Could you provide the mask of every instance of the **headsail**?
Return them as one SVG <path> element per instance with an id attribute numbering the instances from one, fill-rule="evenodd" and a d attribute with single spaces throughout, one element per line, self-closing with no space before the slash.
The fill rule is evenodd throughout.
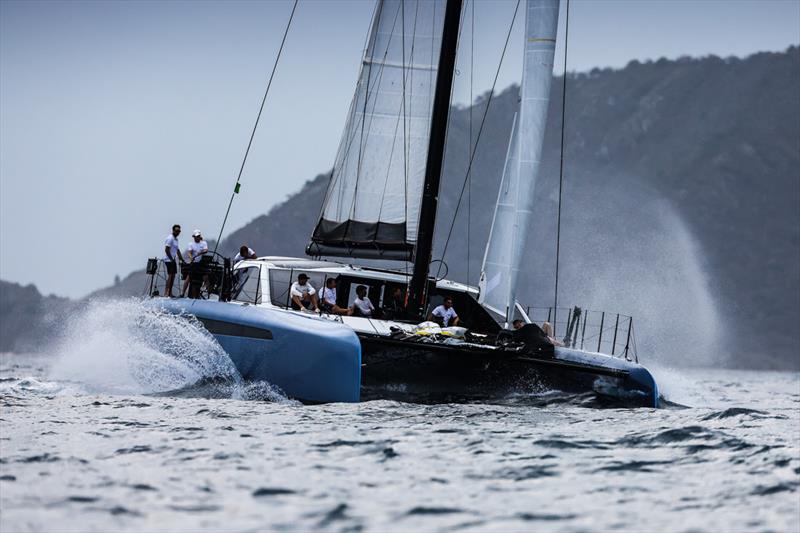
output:
<path id="1" fill-rule="evenodd" d="M 358 83 L 339 148 L 320 217 L 307 250 L 310 255 L 321 255 L 410 260 L 416 243 L 420 206 L 430 134 L 431 117 L 445 10 L 444 0 L 380 0 L 377 6 Z"/>
<path id="2" fill-rule="evenodd" d="M 521 97 L 519 115 L 513 132 L 481 274 L 480 287 L 480 301 L 484 306 L 502 316 L 509 322 L 513 317 L 516 300 L 516 287 L 528 230 L 532 216 L 535 185 L 540 165 L 552 77 L 559 8 L 559 0 L 528 0 L 526 10 L 525 41 L 523 72 L 520 93 Z"/>

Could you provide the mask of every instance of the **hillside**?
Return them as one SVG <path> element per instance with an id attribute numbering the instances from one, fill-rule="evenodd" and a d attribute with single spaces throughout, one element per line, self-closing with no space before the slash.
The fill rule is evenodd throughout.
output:
<path id="1" fill-rule="evenodd" d="M 691 332 L 691 341 L 730 354 L 734 365 L 800 368 L 800 138 L 800 49 L 793 47 L 783 53 L 760 53 L 744 59 L 712 57 L 630 64 L 622 70 L 608 69 L 570 75 L 567 82 L 565 173 L 562 238 L 562 305 L 586 304 L 624 310 L 674 328 L 677 338 Z M 473 168 L 445 258 L 452 277 L 476 284 L 513 116 L 517 108 L 517 89 L 513 87 L 493 97 Z M 533 267 L 522 280 L 535 305 L 552 305 L 555 221 L 560 134 L 561 80 L 556 78 L 549 117 L 543 172 L 537 187 L 538 220 L 530 240 Z M 262 254 L 301 255 L 314 222 L 298 218 L 303 204 L 320 205 L 328 178 L 322 174 L 305 184 L 301 192 L 230 235 L 221 246 L 231 253 L 245 241 Z M 464 180 L 469 142 L 468 123 L 471 110 L 475 130 L 489 95 L 482 96 L 473 108 L 458 108 L 452 114 L 437 230 L 437 254 L 439 258 Z M 585 263 L 594 257 L 592 283 L 586 280 Z M 671 336 L 651 323 L 651 336 Z M 660 283 L 665 275 L 676 277 L 668 287 Z M 641 243 L 637 236 L 649 233 L 655 236 Z M 670 265 L 669 273 L 658 267 Z"/>
<path id="2" fill-rule="evenodd" d="M 0 352 L 12 351 L 21 352 L 36 351 L 60 326 L 60 317 L 66 316 L 76 304 L 68 299 L 53 295 L 43 296 L 33 284 L 25 286 L 0 280 Z"/>
<path id="3" fill-rule="evenodd" d="M 759 53 L 744 59 L 712 57 L 630 64 L 622 70 L 607 69 L 568 75 L 559 305 L 579 305 L 635 315 L 642 353 L 652 353 L 663 363 L 721 364 L 762 368 L 800 368 L 800 122 L 800 49 L 793 47 L 782 53 Z M 451 222 L 454 228 L 445 256 L 450 276 L 476 285 L 517 100 L 517 88 L 511 87 L 493 97 L 458 216 L 454 212 L 464 181 L 469 143 L 469 115 L 475 132 L 490 95 L 482 95 L 472 107 L 452 110 L 434 257 L 441 257 Z M 527 243 L 528 265 L 521 279 L 525 301 L 538 306 L 552 306 L 558 183 L 561 95 L 561 78 L 554 80 L 542 173 L 537 183 L 537 217 Z M 231 254 L 244 242 L 263 255 L 301 255 L 316 221 L 306 206 L 321 204 L 328 178 L 321 174 L 304 184 L 301 191 L 227 236 L 220 249 Z M 94 296 L 140 294 L 145 280 L 139 271 Z"/>

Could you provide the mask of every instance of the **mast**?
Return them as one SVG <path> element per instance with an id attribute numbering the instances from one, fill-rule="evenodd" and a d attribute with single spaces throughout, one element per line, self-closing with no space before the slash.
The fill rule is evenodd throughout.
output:
<path id="1" fill-rule="evenodd" d="M 421 315 L 425 305 L 426 289 L 431 258 L 439 191 L 444 154 L 452 84 L 456 57 L 462 0 L 447 0 L 445 14 L 432 114 L 431 129 L 426 165 L 425 178 L 420 210 L 418 235 L 414 255 L 414 266 L 407 299 L 407 309 L 414 315 Z"/>

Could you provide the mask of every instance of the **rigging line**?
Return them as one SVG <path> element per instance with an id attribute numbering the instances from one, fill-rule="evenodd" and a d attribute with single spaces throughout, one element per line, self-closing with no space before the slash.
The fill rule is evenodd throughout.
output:
<path id="1" fill-rule="evenodd" d="M 518 11 L 520 0 L 517 0 L 514 13 L 509 28 L 494 79 L 479 127 L 476 136 L 475 145 L 471 152 L 467 170 L 461 189 L 456 207 L 451 223 L 448 234 L 442 253 L 442 260 L 446 255 L 447 250 L 463 197 L 467 183 L 467 179 L 470 174 L 474 159 L 488 113 L 494 94 L 499 75 Z M 440 263 L 436 276 L 438 279 L 442 266 Z"/>
<path id="2" fill-rule="evenodd" d="M 562 196 L 564 173 L 565 120 L 566 102 L 567 70 L 568 48 L 569 0 L 566 0 L 565 23 L 564 50 L 564 66 L 562 82 L 561 134 L 560 145 L 560 161 L 557 216 L 556 248 L 555 267 L 554 300 L 554 307 L 556 315 L 554 317 L 554 335 L 557 314 L 558 300 L 558 286 L 559 276 L 560 254 L 561 217 L 562 203 Z"/>
<path id="3" fill-rule="evenodd" d="M 234 190 L 231 195 L 228 205 L 213 252 L 215 254 L 220 243 L 221 239 L 232 205 L 235 195 L 238 194 L 241 178 L 243 171 L 265 104 L 286 40 L 297 6 L 299 0 L 294 0 L 294 4 L 283 35 L 281 42 L 268 82 L 250 137 L 237 177 Z"/>
<path id="4" fill-rule="evenodd" d="M 470 83 L 469 130 L 468 151 L 472 151 L 473 119 L 473 92 L 474 70 L 474 44 L 475 14 L 475 0 L 471 1 L 471 36 L 470 67 Z M 471 170 L 468 174 L 467 209 L 467 239 L 466 284 L 469 285 L 470 281 L 471 229 Z"/>
<path id="5" fill-rule="evenodd" d="M 401 70 L 402 80 L 402 104 L 401 108 L 403 123 L 403 173 L 405 186 L 407 189 L 408 177 L 408 137 L 407 139 L 408 130 L 406 100 L 406 63 L 405 22 L 405 1 L 401 0 L 402 16 L 402 22 L 401 29 L 402 35 L 401 39 L 402 53 L 402 66 Z M 380 222 L 380 214 L 376 225 L 377 228 Z M 380 208 L 382 212 L 383 201 Z M 391 166 L 391 159 L 389 163 Z M 412 45 L 413 47 L 413 38 Z"/>

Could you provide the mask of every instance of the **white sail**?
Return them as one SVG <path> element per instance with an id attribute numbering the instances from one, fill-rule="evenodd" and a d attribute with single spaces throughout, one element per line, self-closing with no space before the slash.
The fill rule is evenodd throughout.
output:
<path id="1" fill-rule="evenodd" d="M 552 78 L 559 5 L 559 0 L 528 0 L 526 9 L 525 42 L 519 113 L 513 133 L 482 268 L 480 286 L 480 301 L 485 307 L 501 316 L 508 322 L 512 319 L 516 300 L 516 289 L 528 232 L 532 219 L 535 185 L 540 166 Z"/>
<path id="2" fill-rule="evenodd" d="M 353 257 L 377 257 L 407 260 L 411 258 L 416 240 L 430 134 L 431 118 L 445 11 L 445 0 L 381 0 L 377 7 L 358 83 L 338 152 L 319 222 L 314 231 L 308 253 L 315 255 L 343 255 Z"/>

